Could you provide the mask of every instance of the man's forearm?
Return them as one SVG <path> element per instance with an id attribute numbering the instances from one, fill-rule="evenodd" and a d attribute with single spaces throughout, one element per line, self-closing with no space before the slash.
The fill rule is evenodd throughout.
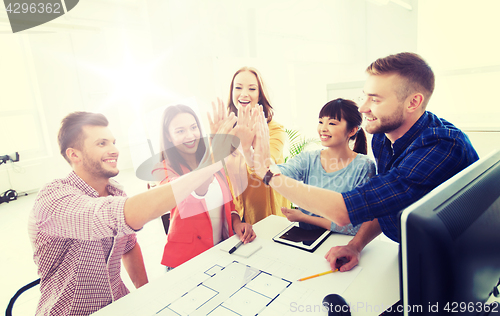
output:
<path id="1" fill-rule="evenodd" d="M 124 209 L 125 221 L 130 227 L 136 230 L 142 228 L 144 224 L 164 214 L 173 208 L 201 185 L 216 172 L 222 168 L 222 163 L 219 161 L 202 169 L 196 170 L 182 176 L 170 182 L 129 198 L 125 203 Z"/>
<path id="2" fill-rule="evenodd" d="M 311 186 L 282 175 L 271 177 L 269 183 L 273 189 L 292 202 L 313 213 L 324 217 L 340 226 L 344 226 L 350 223 L 349 217 L 345 203 L 341 194 L 333 191 Z M 257 174 L 260 178 L 264 178 L 270 166 L 270 143 L 271 141 L 269 128 L 262 111 L 256 124 L 256 137 L 254 149 L 254 167 Z"/>
<path id="3" fill-rule="evenodd" d="M 382 232 L 377 218 L 373 220 L 368 222 L 363 222 L 360 228 L 352 240 L 347 245 L 354 247 L 360 253 L 364 247 Z"/>
<path id="4" fill-rule="evenodd" d="M 340 226 L 344 226 L 350 223 L 350 221 L 342 195 L 340 193 L 329 190 L 308 185 L 283 175 L 280 175 L 272 178 L 269 183 L 273 189 L 295 204 L 313 213 L 324 217 Z"/>
<path id="5" fill-rule="evenodd" d="M 325 218 L 308 215 L 304 214 L 303 220 L 302 222 L 321 227 L 325 229 L 330 230 L 331 226 L 331 221 Z"/>
<path id="6" fill-rule="evenodd" d="M 133 249 L 126 253 L 122 255 L 122 260 L 123 264 L 133 283 L 136 288 L 138 288 L 148 283 L 147 274 L 145 268 L 141 248 L 137 242 Z"/>

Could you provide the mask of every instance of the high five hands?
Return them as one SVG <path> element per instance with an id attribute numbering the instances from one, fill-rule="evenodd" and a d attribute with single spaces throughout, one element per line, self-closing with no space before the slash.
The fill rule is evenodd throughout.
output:
<path id="1" fill-rule="evenodd" d="M 212 101 L 212 104 L 214 115 L 213 121 L 209 112 L 207 114 L 210 125 L 211 134 L 209 138 L 210 142 L 205 156 L 200 164 L 200 167 L 204 167 L 213 163 L 224 160 L 227 157 L 234 151 L 234 144 L 239 142 L 236 134 L 238 133 L 239 127 L 235 125 L 238 118 L 232 113 L 227 115 L 223 108 L 222 100 L 218 99 L 219 103 L 218 109 Z"/>
<path id="2" fill-rule="evenodd" d="M 262 112 L 262 106 L 258 106 L 253 109 L 249 107 L 243 107 L 238 110 L 237 119 L 237 129 L 235 134 L 239 139 L 244 150 L 246 150 L 252 146 L 253 146 L 255 139 L 255 131 L 257 120 L 259 117 L 260 112 Z M 218 129 L 229 116 L 234 115 L 233 113 L 228 115 L 223 102 L 220 98 L 217 98 L 217 103 L 212 102 L 213 120 L 209 112 L 207 114 L 210 125 L 211 133 L 213 134 L 217 133 Z"/>
<path id="3" fill-rule="evenodd" d="M 262 106 L 258 106 L 259 112 L 256 122 L 256 132 L 253 158 L 254 164 L 254 169 L 256 173 L 259 177 L 263 178 L 267 172 L 272 161 L 270 153 L 270 141 L 269 130 L 267 122 L 263 111 L 262 110 Z"/>
<path id="4" fill-rule="evenodd" d="M 253 147 L 255 143 L 256 125 L 262 111 L 262 106 L 259 106 L 252 108 L 248 107 L 242 107 L 238 110 L 236 127 L 234 135 L 239 139 L 240 149 L 244 155 L 246 163 L 249 167 L 253 167 Z M 232 113 L 228 115 L 223 102 L 220 98 L 217 98 L 217 103 L 212 101 L 213 119 L 208 112 L 208 118 L 210 125 L 211 133 L 215 134 L 224 121 L 235 114 Z M 233 144 L 234 147 L 239 147 L 239 144 Z"/>
<path id="5" fill-rule="evenodd" d="M 237 125 L 240 127 L 237 135 L 239 138 L 244 152 L 250 150 L 254 144 L 255 140 L 256 128 L 256 124 L 259 117 L 260 112 L 262 112 L 262 106 L 258 106 L 252 109 L 247 106 L 245 107 L 241 107 L 238 111 L 238 121 Z"/>

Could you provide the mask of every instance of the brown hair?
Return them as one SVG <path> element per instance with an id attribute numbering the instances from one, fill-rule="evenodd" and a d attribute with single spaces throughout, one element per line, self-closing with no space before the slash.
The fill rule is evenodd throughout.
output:
<path id="1" fill-rule="evenodd" d="M 365 131 L 361 128 L 362 116 L 358 109 L 358 107 L 354 101 L 339 98 L 328 102 L 324 105 L 319 114 L 319 118 L 327 117 L 341 121 L 342 119 L 346 121 L 346 128 L 348 132 L 358 126 L 358 132 L 351 137 L 350 140 L 355 140 L 353 151 L 359 153 L 366 155 L 367 153 L 367 141 Z"/>
<path id="2" fill-rule="evenodd" d="M 262 77 L 256 68 L 250 67 L 245 66 L 236 71 L 232 78 L 230 86 L 230 91 L 228 103 L 228 109 L 229 113 L 233 112 L 236 116 L 238 111 L 233 101 L 233 96 L 234 80 L 237 75 L 242 72 L 247 71 L 253 73 L 256 77 L 258 83 L 259 93 L 259 99 L 258 103 L 263 106 L 263 110 L 268 123 L 272 120 L 273 114 L 273 109 L 270 103 L 267 91 L 264 84 Z"/>
<path id="3" fill-rule="evenodd" d="M 366 70 L 367 73 L 371 75 L 396 74 L 404 78 L 406 80 L 400 86 L 397 92 L 398 99 L 402 101 L 412 93 L 417 92 L 421 92 L 424 96 L 423 108 L 425 108 L 434 90 L 435 82 L 434 73 L 428 64 L 418 54 L 407 52 L 397 54 L 378 59 L 369 66 Z"/>
<path id="4" fill-rule="evenodd" d="M 71 165 L 71 162 L 66 153 L 67 148 L 74 148 L 80 150 L 82 150 L 84 138 L 84 134 L 82 128 L 87 125 L 94 126 L 102 126 L 107 127 L 109 123 L 104 114 L 78 111 L 80 112 L 74 112 L 69 114 L 62 120 L 60 129 L 58 135 L 58 142 L 61 154 Z"/>

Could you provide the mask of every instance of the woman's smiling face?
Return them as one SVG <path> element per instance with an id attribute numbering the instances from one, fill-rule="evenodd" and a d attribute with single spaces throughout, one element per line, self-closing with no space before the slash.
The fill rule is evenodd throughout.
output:
<path id="1" fill-rule="evenodd" d="M 168 129 L 168 138 L 177 149 L 181 155 L 194 155 L 197 150 L 200 138 L 200 131 L 197 123 L 195 118 L 189 113 L 178 113 L 172 120 Z"/>
<path id="2" fill-rule="evenodd" d="M 255 107 L 258 103 L 259 99 L 259 87 L 258 82 L 256 76 L 252 72 L 248 71 L 242 71 L 235 76 L 233 83 L 232 100 L 234 104 L 238 110 L 242 107 L 250 106 L 251 108 Z"/>

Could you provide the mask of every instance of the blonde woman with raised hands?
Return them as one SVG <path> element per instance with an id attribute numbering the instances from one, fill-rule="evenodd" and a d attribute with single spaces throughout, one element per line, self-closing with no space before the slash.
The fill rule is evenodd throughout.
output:
<path id="1" fill-rule="evenodd" d="M 232 112 L 238 117 L 237 123 L 238 129 L 236 135 L 240 140 L 240 164 L 246 163 L 246 174 L 247 188 L 241 192 L 233 192 L 235 207 L 244 221 L 248 223 L 253 224 L 270 215 L 277 215 L 284 216 L 281 211 L 281 207 L 286 207 L 289 203 L 285 198 L 268 186 L 262 185 L 262 180 L 255 172 L 253 166 L 253 156 L 255 141 L 255 132 L 254 123 L 258 114 L 263 111 L 268 125 L 270 153 L 273 163 L 284 163 L 283 151 L 287 136 L 284 127 L 280 124 L 273 120 L 273 109 L 270 103 L 261 75 L 254 67 L 241 67 L 233 76 L 230 87 L 230 94 L 226 111 L 221 110 L 225 107 L 222 101 L 218 99 L 218 104 L 213 106 L 218 108 L 218 118 L 214 118 L 212 124 L 217 125 L 217 119 L 221 119 Z"/>

